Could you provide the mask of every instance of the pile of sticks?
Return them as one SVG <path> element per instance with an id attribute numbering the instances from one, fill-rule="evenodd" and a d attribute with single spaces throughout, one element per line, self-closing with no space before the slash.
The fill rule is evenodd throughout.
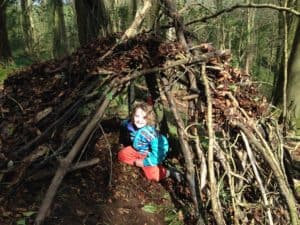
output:
<path id="1" fill-rule="evenodd" d="M 66 173 L 75 167 L 71 164 L 79 153 L 83 151 L 102 119 L 112 100 L 123 92 L 128 85 L 144 77 L 149 91 L 156 102 L 165 102 L 164 111 L 171 111 L 173 116 L 184 161 L 184 170 L 192 201 L 189 213 L 196 218 L 198 224 L 289 224 L 297 225 L 299 221 L 296 203 L 285 168 L 285 140 L 280 126 L 270 110 L 265 98 L 259 97 L 257 88 L 249 75 L 230 66 L 231 52 L 215 50 L 211 44 L 189 45 L 185 42 L 183 26 L 173 7 L 168 7 L 169 1 L 165 1 L 166 6 L 177 27 L 178 42 L 165 42 L 154 36 L 148 35 L 139 35 L 129 40 L 117 35 L 104 39 L 91 42 L 71 55 L 61 60 L 34 65 L 27 69 L 14 74 L 6 80 L 1 98 L 0 144 L 1 148 L 0 157 L 1 179 L 9 183 L 7 190 L 13 189 L 25 181 L 39 168 L 60 157 L 59 164 L 36 218 L 36 224 L 41 224 Z M 188 118 L 184 119 L 178 101 L 184 101 L 187 106 Z M 91 102 L 94 108 L 87 113 L 81 113 Z M 88 162 L 82 162 L 83 167 L 98 162 L 96 158 Z M 179 88 L 181 95 L 176 99 L 174 90 Z M 167 125 L 169 121 L 161 121 Z"/>

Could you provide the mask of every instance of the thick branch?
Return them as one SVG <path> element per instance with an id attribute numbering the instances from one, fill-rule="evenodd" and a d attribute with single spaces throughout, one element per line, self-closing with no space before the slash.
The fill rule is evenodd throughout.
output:
<path id="1" fill-rule="evenodd" d="M 122 40 L 126 40 L 125 39 L 134 37 L 138 32 L 138 30 L 142 23 L 145 17 L 150 10 L 152 6 L 152 1 L 150 0 L 143 0 L 144 4 L 142 9 L 137 10 L 134 21 L 133 22 L 130 27 L 126 30 L 124 36 L 123 34 Z"/>
<path id="2" fill-rule="evenodd" d="M 226 8 L 219 11 L 214 14 L 191 21 L 188 23 L 184 25 L 188 26 L 194 24 L 194 23 L 205 22 L 210 19 L 213 19 L 225 13 L 228 13 L 237 9 L 244 8 L 265 8 L 272 9 L 280 11 L 283 11 L 294 14 L 296 16 L 300 16 L 300 12 L 290 8 L 278 6 L 273 4 L 255 4 L 251 3 L 249 4 L 237 4 L 229 8 Z"/>
<path id="3" fill-rule="evenodd" d="M 215 175 L 214 166 L 214 157 L 213 148 L 215 140 L 215 136 L 213 128 L 212 109 L 212 102 L 208 79 L 205 72 L 205 64 L 203 64 L 201 68 L 201 73 L 205 90 L 207 101 L 207 126 L 209 139 L 208 154 L 208 172 L 209 174 L 211 194 L 212 208 L 216 221 L 218 225 L 224 225 L 226 224 L 222 214 L 222 210 L 220 204 L 218 196 L 217 184 Z"/>
<path id="4" fill-rule="evenodd" d="M 184 132 L 185 129 L 183 120 L 182 119 L 179 115 L 175 105 L 173 96 L 170 93 L 169 86 L 168 82 L 166 78 L 162 78 L 162 85 L 164 88 L 164 93 L 166 96 L 171 110 L 175 118 L 176 124 L 177 122 L 179 140 L 182 148 L 182 153 L 183 153 L 186 165 L 187 173 L 187 179 L 189 183 L 191 189 L 192 195 L 196 210 L 198 210 L 198 202 L 196 194 L 195 185 L 195 173 L 193 163 L 193 157 L 188 143 L 186 139 L 186 136 Z"/>

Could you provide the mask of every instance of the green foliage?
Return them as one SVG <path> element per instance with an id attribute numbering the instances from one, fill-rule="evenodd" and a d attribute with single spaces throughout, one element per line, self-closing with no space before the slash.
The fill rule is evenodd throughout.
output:
<path id="1" fill-rule="evenodd" d="M 181 210 L 177 211 L 176 210 L 174 207 L 168 206 L 158 205 L 153 203 L 149 203 L 149 204 L 143 206 L 142 210 L 148 213 L 154 214 L 163 212 L 162 213 L 165 215 L 164 221 L 165 219 L 166 224 L 171 225 L 183 225 L 184 223 L 183 218 L 183 214 Z M 168 196 L 169 198 L 169 195 Z"/>
<path id="2" fill-rule="evenodd" d="M 26 211 L 28 212 L 24 212 L 22 213 L 23 217 L 18 220 L 16 224 L 19 225 L 26 225 L 26 218 L 28 218 L 37 213 L 33 211 Z"/>
<path id="3" fill-rule="evenodd" d="M 180 211 L 178 212 L 174 210 L 168 210 L 166 215 L 164 219 L 165 221 L 168 225 L 183 225 L 184 223 L 182 216 L 182 212 Z"/>
<path id="4" fill-rule="evenodd" d="M 0 84 L 3 83 L 3 82 L 6 78 L 8 75 L 9 74 L 16 70 L 17 69 L 19 68 L 15 65 L 17 64 L 12 63 L 11 64 L 1 65 L 0 63 Z"/>
<path id="5" fill-rule="evenodd" d="M 152 203 L 146 205 L 141 209 L 144 211 L 148 213 L 153 213 L 151 214 L 158 212 L 159 210 L 159 206 L 154 204 L 150 204 Z"/>

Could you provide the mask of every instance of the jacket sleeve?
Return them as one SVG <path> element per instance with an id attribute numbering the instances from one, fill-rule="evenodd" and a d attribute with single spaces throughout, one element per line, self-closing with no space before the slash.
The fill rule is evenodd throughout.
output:
<path id="1" fill-rule="evenodd" d="M 143 161 L 144 166 L 153 166 L 161 164 L 162 162 L 166 157 L 169 147 L 169 145 L 166 137 L 162 135 L 159 134 L 159 135 L 152 140 L 151 139 L 150 146 L 151 149 L 147 156 Z"/>

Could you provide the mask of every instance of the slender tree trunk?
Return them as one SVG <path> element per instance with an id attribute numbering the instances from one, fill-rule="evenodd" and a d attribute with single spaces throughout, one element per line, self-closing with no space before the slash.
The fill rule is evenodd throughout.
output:
<path id="1" fill-rule="evenodd" d="M 254 55 L 254 33 L 253 33 L 255 14 L 255 9 L 247 9 L 247 40 L 246 45 L 245 64 L 245 71 L 247 74 L 251 74 L 251 69 L 253 61 Z M 246 2 L 247 4 L 251 3 L 251 0 L 247 0 Z"/>
<path id="2" fill-rule="evenodd" d="M 222 19 L 222 17 L 218 18 L 217 17 L 217 22 L 216 39 L 216 47 L 219 49 L 225 49 L 225 34 L 226 34 L 224 29 L 224 23 Z M 215 4 L 216 10 L 219 11 L 222 9 L 223 9 L 223 0 L 214 0 Z"/>
<path id="3" fill-rule="evenodd" d="M 62 0 L 52 0 L 51 10 L 53 10 L 52 13 L 52 17 L 53 23 L 52 21 L 53 29 L 53 49 L 52 47 L 53 52 L 53 56 L 56 58 L 66 55 L 68 52 L 68 48 L 66 32 L 66 28 L 65 24 L 63 8 L 63 4 Z"/>
<path id="4" fill-rule="evenodd" d="M 34 42 L 34 30 L 32 18 L 32 0 L 21 0 L 21 4 L 22 22 L 22 26 L 24 35 L 25 49 L 26 53 L 30 55 L 33 55 L 34 53 L 34 48 L 33 50 Z"/>
<path id="5" fill-rule="evenodd" d="M 11 60 L 12 59 L 12 55 L 8 38 L 7 28 L 6 23 L 6 11 L 7 1 L 5 0 L 0 0 L 0 62 L 7 62 Z"/>
<path id="6" fill-rule="evenodd" d="M 278 39 L 283 41 L 281 41 L 281 42 L 278 46 L 276 54 L 276 59 L 280 60 L 280 62 L 273 66 L 274 78 L 273 87 L 274 85 L 272 97 L 273 95 L 273 103 L 278 106 L 282 104 L 283 98 L 283 93 L 282 93 L 284 82 L 284 78 L 282 75 L 284 72 L 284 55 L 282 46 L 284 46 L 284 39 L 285 41 L 284 34 L 285 34 L 284 29 L 284 18 L 283 13 L 279 13 L 278 18 Z M 293 43 L 296 38 L 295 36 L 296 34 L 297 27 L 299 23 L 299 18 L 294 17 L 288 14 L 287 13 L 286 18 L 288 25 L 288 37 L 287 44 L 288 42 L 288 47 L 287 52 L 289 58 L 291 53 Z M 295 2 L 294 0 L 294 5 L 291 5 L 290 0 L 288 3 L 288 7 L 295 7 L 298 11 L 300 8 L 300 0 L 296 0 Z"/>

